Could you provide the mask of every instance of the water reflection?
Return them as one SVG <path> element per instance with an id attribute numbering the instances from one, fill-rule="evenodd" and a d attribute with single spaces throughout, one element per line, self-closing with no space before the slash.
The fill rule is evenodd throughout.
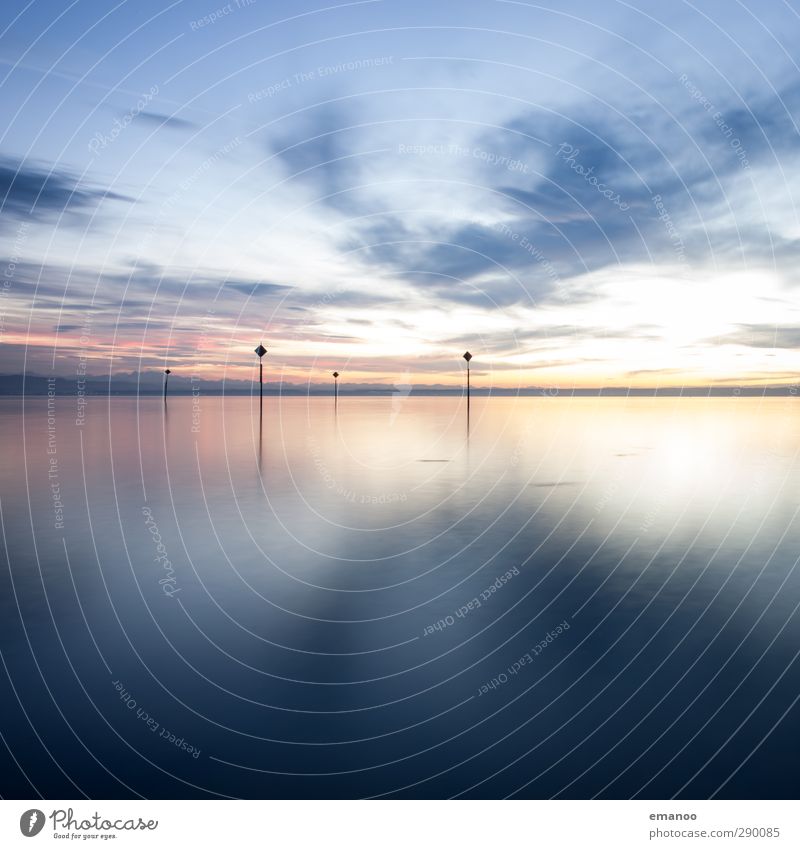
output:
<path id="1" fill-rule="evenodd" d="M 3 520 L 10 560 L 2 593 L 2 645 L 15 686 L 39 733 L 94 795 L 213 793 L 240 796 L 486 795 L 605 795 L 702 796 L 714 791 L 752 751 L 747 769 L 735 774 L 721 795 L 781 796 L 791 784 L 787 723 L 756 751 L 755 745 L 798 695 L 796 676 L 785 675 L 796 647 L 799 417 L 794 399 L 473 399 L 465 432 L 463 398 L 349 398 L 337 407 L 328 398 L 288 399 L 207 398 L 160 399 L 92 398 L 84 426 L 76 427 L 69 398 L 59 399 L 53 444 L 43 400 L 0 403 L 6 439 L 0 447 Z M 197 758 L 160 741 L 119 702 L 116 679 L 153 718 L 201 750 Z M 27 770 L 65 796 L 69 788 L 43 752 L 30 752 Z M 58 708 L 116 779 L 96 771 L 75 737 L 59 733 Z M 772 686 L 757 723 L 741 727 L 719 757 L 708 759 Z M 23 734 L 28 719 L 14 707 L 9 728 Z M 63 505 L 63 527 L 57 527 L 52 481 Z M 562 621 L 571 626 L 547 640 Z"/>

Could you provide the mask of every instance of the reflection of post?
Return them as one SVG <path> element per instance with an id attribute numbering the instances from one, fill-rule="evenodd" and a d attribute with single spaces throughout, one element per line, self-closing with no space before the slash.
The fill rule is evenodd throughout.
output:
<path id="1" fill-rule="evenodd" d="M 168 367 L 164 372 L 163 396 L 164 403 L 166 404 L 167 398 L 168 378 L 171 373 L 171 371 Z"/>
<path id="2" fill-rule="evenodd" d="M 332 375 L 334 379 L 334 390 L 335 406 L 335 410 L 338 410 L 338 380 L 339 374 L 336 370 Z"/>
<path id="3" fill-rule="evenodd" d="M 267 353 L 267 349 L 264 348 L 263 344 L 259 344 L 255 351 L 259 358 L 259 376 L 260 398 L 260 415 L 263 407 L 263 365 L 262 358 Z"/>
<path id="4" fill-rule="evenodd" d="M 263 432 L 262 423 L 262 419 L 260 415 L 259 422 L 258 445 L 258 462 L 259 472 L 262 468 L 262 430 Z"/>
<path id="5" fill-rule="evenodd" d="M 463 356 L 467 364 L 467 385 L 466 389 L 467 407 L 467 422 L 469 425 L 470 407 L 470 360 L 473 358 L 469 351 L 466 351 Z"/>

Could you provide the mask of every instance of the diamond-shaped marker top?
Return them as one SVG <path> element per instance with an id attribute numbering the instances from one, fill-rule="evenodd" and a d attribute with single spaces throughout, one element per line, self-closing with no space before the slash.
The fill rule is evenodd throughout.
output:
<path id="1" fill-rule="evenodd" d="M 267 351 L 262 344 L 258 344 L 260 345 L 255 349 L 255 353 L 259 356 L 259 358 L 263 357 L 267 352 Z"/>
<path id="2" fill-rule="evenodd" d="M 171 374 L 171 370 L 167 368 L 164 373 L 167 375 Z"/>
<path id="3" fill-rule="evenodd" d="M 463 357 L 468 363 L 472 358 L 472 356 L 469 351 L 468 351 L 464 353 Z"/>
<path id="4" fill-rule="evenodd" d="M 334 378 L 338 378 L 339 374 L 339 373 L 335 371 L 332 375 Z"/>

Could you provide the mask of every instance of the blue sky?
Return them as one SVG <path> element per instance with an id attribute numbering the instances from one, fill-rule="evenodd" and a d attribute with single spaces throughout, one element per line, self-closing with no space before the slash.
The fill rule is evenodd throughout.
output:
<path id="1" fill-rule="evenodd" d="M 0 143 L 3 371 L 72 374 L 81 355 L 95 374 L 162 369 L 213 377 L 251 377 L 256 343 L 266 341 L 270 373 L 292 381 L 319 380 L 335 367 L 351 382 L 459 382 L 459 354 L 470 347 L 476 379 L 487 385 L 665 385 L 793 382 L 800 366 L 796 257 L 800 230 L 796 205 L 800 74 L 795 58 L 800 26 L 797 4 L 778 2 L 429 3 L 367 2 L 334 5 L 213 1 L 209 3 L 4 3 L 0 28 L 0 90 L 6 117 Z"/>

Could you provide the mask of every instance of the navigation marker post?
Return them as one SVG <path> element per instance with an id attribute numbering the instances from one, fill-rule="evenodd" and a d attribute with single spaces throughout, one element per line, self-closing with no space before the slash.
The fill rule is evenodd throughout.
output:
<path id="1" fill-rule="evenodd" d="M 259 344 L 255 351 L 259 358 L 259 376 L 260 398 L 260 413 L 263 406 L 263 363 L 262 358 L 267 353 L 267 349 L 264 348 L 263 344 Z"/>
<path id="2" fill-rule="evenodd" d="M 469 422 L 470 406 L 470 368 L 469 364 L 472 357 L 471 353 L 467 351 L 462 355 L 467 364 L 467 385 L 466 389 L 467 405 L 467 418 Z"/>

